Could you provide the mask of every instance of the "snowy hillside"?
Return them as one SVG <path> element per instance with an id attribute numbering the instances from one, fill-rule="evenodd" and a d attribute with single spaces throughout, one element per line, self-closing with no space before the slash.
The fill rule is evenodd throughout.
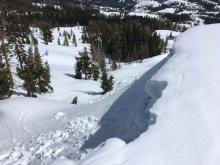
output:
<path id="1" fill-rule="evenodd" d="M 215 23 L 219 22 L 220 1 L 216 0 L 197 0 L 199 1 L 191 0 L 131 0 L 119 1 L 115 0 L 111 1 L 100 0 L 98 5 L 105 6 L 109 7 L 100 7 L 101 14 L 107 15 L 120 14 L 120 9 L 117 7 L 121 6 L 121 8 L 126 9 L 129 15 L 133 15 L 146 17 L 159 18 L 163 19 L 166 18 L 169 20 L 174 21 L 175 18 L 177 22 L 187 24 L 185 25 L 192 26 L 202 24 L 206 24 Z M 92 0 L 91 2 L 96 4 L 96 0 Z M 103 12 L 104 8 L 107 10 Z"/>
<path id="2" fill-rule="evenodd" d="M 220 114 L 219 110 L 220 104 L 218 98 L 220 98 L 219 88 L 220 80 L 219 68 L 220 64 L 220 52 L 219 48 L 220 38 L 218 37 L 220 33 L 220 24 L 204 26 L 193 28 L 179 36 L 175 44 L 174 53 L 160 70 L 145 84 L 147 93 L 150 94 L 151 98 L 156 101 L 149 110 L 157 116 L 156 124 L 152 125 L 147 132 L 143 133 L 139 138 L 128 144 L 121 140 L 116 138 L 110 139 L 91 152 L 80 164 L 85 165 L 111 165 L 115 164 L 126 165 L 146 165 L 144 164 L 154 165 L 219 165 L 220 159 L 220 135 L 219 131 L 220 121 Z M 158 86 L 165 84 L 165 88 L 158 88 Z M 159 99 L 157 95 L 161 96 Z"/>
<path id="3" fill-rule="evenodd" d="M 44 60 L 47 60 L 50 66 L 51 72 L 51 78 L 52 86 L 54 90 L 53 92 L 38 96 L 39 98 L 51 100 L 56 101 L 63 103 L 71 103 L 74 97 L 77 96 L 79 104 L 85 104 L 90 103 L 104 99 L 108 95 L 112 94 L 123 88 L 132 82 L 140 77 L 146 70 L 145 68 L 149 65 L 147 60 L 142 63 L 138 62 L 134 62 L 129 64 L 123 63 L 120 64 L 121 68 L 115 71 L 112 71 L 108 68 L 110 72 L 114 77 L 114 91 L 113 91 L 105 96 L 102 95 L 102 90 L 100 86 L 100 81 L 77 79 L 74 78 L 74 69 L 76 61 L 75 57 L 79 56 L 79 52 L 82 51 L 85 47 L 90 51 L 90 45 L 82 42 L 81 35 L 82 37 L 82 27 L 64 27 L 57 29 L 58 28 L 53 29 L 53 42 L 46 46 L 39 31 L 33 30 L 35 35 L 39 41 L 39 51 L 43 56 Z M 63 34 L 64 31 L 71 33 L 71 31 L 75 34 L 77 42 L 76 48 L 72 43 L 71 38 L 69 41 L 69 46 L 63 46 L 64 36 L 60 36 L 59 33 Z M 22 87 L 22 81 L 14 74 L 16 81 L 15 93 L 12 97 L 23 97 L 26 93 Z M 171 31 L 167 32 L 163 30 L 157 34 L 163 35 L 160 37 L 164 37 L 165 32 L 169 35 Z M 57 45 L 58 37 L 60 40 L 61 45 Z M 16 63 L 13 63 L 14 71 L 16 70 Z M 109 64 L 107 67 L 110 67 Z"/>
<path id="4" fill-rule="evenodd" d="M 110 119 L 115 120 L 120 117 L 120 120 L 111 126 L 118 127 L 118 131 L 125 128 L 129 125 L 133 123 L 133 119 L 124 123 L 122 119 L 125 115 L 132 117 L 145 119 L 145 109 L 140 109 L 140 111 L 133 111 L 137 107 L 136 100 L 131 101 L 129 96 L 120 98 L 120 96 L 126 88 L 121 90 L 101 101 L 92 104 L 76 106 L 53 100 L 49 101 L 46 99 L 16 98 L 0 101 L 0 131 L 5 133 L 0 136 L 0 164 L 6 165 L 7 164 L 29 164 L 33 165 L 38 164 L 49 164 L 52 160 L 64 157 L 75 160 L 77 160 L 82 157 L 86 151 L 79 151 L 85 141 L 100 128 L 100 121 L 110 108 L 113 113 L 110 117 Z M 166 56 L 159 56 L 145 61 L 145 67 L 141 69 L 139 68 L 135 69 L 138 64 L 134 64 L 132 72 L 137 72 L 138 73 L 149 70 Z M 129 95 L 132 95 L 134 90 L 138 93 L 145 92 L 143 89 L 148 77 L 145 77 L 142 81 L 141 86 L 139 82 L 135 88 L 128 91 Z M 117 110 L 121 110 L 111 105 L 118 99 L 118 104 L 123 109 L 129 107 L 122 116 L 118 116 Z M 146 124 L 141 123 L 142 129 L 146 129 Z M 139 97 L 140 101 L 144 102 L 145 97 Z M 134 135 L 139 135 L 142 130 L 138 130 Z M 129 74 L 126 72 L 125 78 Z M 105 122 L 108 122 L 109 118 L 107 118 Z M 111 132 L 110 137 L 115 132 Z M 106 138 L 109 138 L 108 134 Z"/>
<path id="5" fill-rule="evenodd" d="M 113 71 L 108 67 L 108 72 L 115 77 L 114 91 L 102 96 L 99 81 L 87 80 L 77 80 L 72 76 L 75 62 L 74 57 L 87 46 L 88 50 L 90 45 L 81 42 L 82 27 L 60 28 L 60 32 L 72 30 L 76 36 L 78 46 L 62 46 L 57 44 L 59 34 L 58 30 L 54 28 L 54 42 L 46 46 L 40 39 L 40 35 L 35 29 L 35 35 L 40 40 L 39 47 L 40 51 L 48 61 L 51 68 L 51 76 L 54 92 L 33 98 L 24 97 L 24 91 L 21 87 L 21 81 L 16 77 L 15 93 L 12 98 L 0 101 L 0 164 L 5 165 L 59 165 L 63 164 L 80 165 L 146 165 L 219 165 L 220 159 L 220 135 L 219 131 L 220 121 L 219 103 L 220 93 L 220 76 L 219 71 L 220 67 L 219 44 L 220 24 L 194 27 L 181 34 L 172 31 L 162 30 L 155 31 L 165 40 L 169 35 L 168 50 L 172 47 L 175 39 L 174 47 L 170 53 L 143 60 L 143 62 L 122 63 L 120 69 Z M 79 105 L 69 104 L 75 95 L 79 96 Z M 60 37 L 62 44 L 64 38 Z M 13 67 L 16 64 L 14 60 Z"/>
<path id="6" fill-rule="evenodd" d="M 112 71 L 107 64 L 108 72 L 114 76 L 114 90 L 104 95 L 100 87 L 100 81 L 88 80 L 78 80 L 73 77 L 74 72 L 75 58 L 86 46 L 89 50 L 90 45 L 82 43 L 81 37 L 82 33 L 82 27 L 73 27 L 71 28 L 65 28 L 53 29 L 54 42 L 45 45 L 38 30 L 33 29 L 35 35 L 39 41 L 39 50 L 43 56 L 43 59 L 48 61 L 51 71 L 51 82 L 54 89 L 52 93 L 43 94 L 34 99 L 25 97 L 26 92 L 22 87 L 22 82 L 14 73 L 15 81 L 15 89 L 12 98 L 6 100 L 0 101 L 0 132 L 4 132 L 0 137 L 0 164 L 31 164 L 31 165 L 51 163 L 55 159 L 64 157 L 74 160 L 78 160 L 84 157 L 88 148 L 81 150 L 84 144 L 89 138 L 89 136 L 98 131 L 102 124 L 101 123 L 111 124 L 113 128 L 117 128 L 120 135 L 125 137 L 131 141 L 147 129 L 148 124 L 140 123 L 140 120 L 149 120 L 149 112 L 145 112 L 145 99 L 149 96 L 142 97 L 138 97 L 139 103 L 135 100 L 130 100 L 134 92 L 138 94 L 143 93 L 147 93 L 143 89 L 147 80 L 153 75 L 152 68 L 166 57 L 167 54 L 144 60 L 142 62 L 121 63 L 119 69 Z M 64 37 L 58 33 L 69 32 L 73 31 L 76 37 L 77 43 L 76 48 L 69 40 L 70 46 L 62 46 Z M 176 32 L 162 30 L 157 32 L 164 39 L 169 35 L 178 36 Z M 133 125 L 131 128 L 135 130 L 132 134 L 123 134 L 119 132 L 123 129 L 125 131 L 129 125 Z M 136 118 L 133 120 L 122 120 L 122 116 L 118 116 L 118 111 L 122 109 L 127 109 L 122 113 L 129 118 Z M 79 105 L 74 105 L 70 104 L 74 96 L 78 96 Z M 116 133 L 113 131 L 99 139 L 104 140 L 113 136 Z M 14 58 L 12 66 L 15 72 L 16 61 Z M 108 120 L 119 120 L 113 124 Z M 112 114 L 105 117 L 108 110 Z M 57 45 L 58 38 L 60 39 L 61 45 Z M 134 111 L 137 107 L 140 111 Z M 173 41 L 170 39 L 171 47 Z M 95 142 L 98 146 L 99 141 Z M 147 71 L 151 72 L 150 76 Z M 143 74 L 148 75 L 142 77 Z M 136 124 L 139 128 L 137 130 Z"/>

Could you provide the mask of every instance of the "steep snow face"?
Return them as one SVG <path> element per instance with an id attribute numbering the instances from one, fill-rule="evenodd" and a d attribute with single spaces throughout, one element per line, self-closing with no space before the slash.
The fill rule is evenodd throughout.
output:
<path id="1" fill-rule="evenodd" d="M 161 98 L 154 104 L 150 110 L 157 115 L 157 121 L 155 125 L 151 126 L 149 130 L 141 135 L 138 139 L 126 145 L 115 146 L 117 140 L 114 138 L 114 145 L 108 141 L 103 144 L 97 149 L 92 152 L 80 163 L 83 165 L 97 165 L 101 164 L 110 165 L 116 164 L 125 165 L 178 165 L 219 165 L 220 159 L 220 112 L 219 110 L 220 104 L 219 100 L 220 96 L 220 51 L 219 46 L 220 40 L 219 36 L 220 32 L 220 24 L 192 28 L 178 37 L 174 49 L 174 54 L 168 61 L 151 80 L 151 82 L 167 82 L 167 86 L 163 91 Z M 154 87 L 153 83 L 147 83 L 146 88 L 153 97 L 157 89 Z M 120 138 L 117 143 L 122 144 Z M 106 145 L 107 152 L 103 151 Z"/>

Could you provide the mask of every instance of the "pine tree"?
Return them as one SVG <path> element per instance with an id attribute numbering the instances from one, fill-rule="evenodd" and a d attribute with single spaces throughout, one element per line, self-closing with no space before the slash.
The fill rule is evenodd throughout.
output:
<path id="1" fill-rule="evenodd" d="M 35 37 L 33 36 L 35 35 L 31 35 L 31 41 L 32 45 L 38 45 L 38 39 Z"/>
<path id="2" fill-rule="evenodd" d="M 24 43 L 28 44 L 31 44 L 31 42 L 29 38 L 29 36 L 26 37 L 26 42 Z"/>
<path id="3" fill-rule="evenodd" d="M 81 58 L 77 57 L 74 59 L 76 59 L 75 72 L 75 78 L 78 79 L 82 79 L 82 74 L 81 69 L 82 71 L 82 65 Z"/>
<path id="4" fill-rule="evenodd" d="M 35 93 L 36 91 L 35 81 L 33 73 L 32 73 L 34 69 L 34 61 L 32 48 L 31 46 L 28 50 L 27 55 L 24 61 L 23 62 L 23 68 L 19 67 L 17 67 L 17 71 L 19 78 L 20 78 L 24 81 L 23 86 L 26 90 L 27 92 L 27 96 L 32 97 L 36 97 Z"/>
<path id="5" fill-rule="evenodd" d="M 73 34 L 73 30 L 72 27 L 70 32 L 71 36 L 75 35 Z"/>
<path id="6" fill-rule="evenodd" d="M 118 67 L 115 61 L 116 60 L 112 60 L 112 67 L 111 65 L 112 69 L 112 70 L 116 70 Z"/>
<path id="7" fill-rule="evenodd" d="M 24 70 L 24 66 L 23 66 L 26 59 L 27 54 L 26 53 L 25 48 L 24 50 L 24 46 L 19 38 L 17 38 L 14 43 L 14 51 L 13 49 L 14 54 L 18 60 L 18 64 L 19 62 L 18 66 L 20 69 L 20 71 Z"/>
<path id="8" fill-rule="evenodd" d="M 113 83 L 114 85 L 113 78 L 114 80 L 113 76 L 110 76 L 108 79 L 108 76 L 105 69 L 104 71 L 103 69 L 102 73 L 101 82 L 101 87 L 103 90 L 103 94 L 107 93 L 108 92 L 113 90 Z"/>
<path id="9" fill-rule="evenodd" d="M 76 48 L 77 46 L 77 44 L 75 34 L 73 34 L 72 41 L 73 44 Z"/>
<path id="10" fill-rule="evenodd" d="M 64 29 L 63 34 L 63 36 L 66 37 L 67 33 Z"/>
<path id="11" fill-rule="evenodd" d="M 99 67 L 98 69 L 97 65 L 93 64 L 92 67 L 92 77 L 96 82 L 99 78 L 100 72 L 99 71 Z"/>
<path id="12" fill-rule="evenodd" d="M 59 37 L 57 41 L 58 45 L 61 45 L 60 40 L 60 39 Z"/>
<path id="13" fill-rule="evenodd" d="M 51 91 L 49 92 L 53 91 L 53 89 L 51 85 L 50 86 L 51 82 L 50 78 L 51 78 L 50 72 L 50 68 L 48 62 L 45 62 L 44 67 L 44 69 L 42 75 L 42 80 L 40 85 L 39 83 L 39 88 L 41 93 L 45 93 Z"/>
<path id="14" fill-rule="evenodd" d="M 91 68 L 91 64 L 92 64 L 90 57 L 89 58 L 88 54 L 86 47 L 84 50 L 85 51 L 80 53 L 81 57 L 82 67 L 82 74 L 84 74 L 84 78 L 86 79 L 90 79 L 91 77 L 91 73 L 92 75 L 91 70 L 92 72 Z"/>
<path id="15" fill-rule="evenodd" d="M 51 77 L 50 72 L 49 64 L 46 62 L 43 64 L 39 51 L 37 47 L 35 47 L 34 54 L 34 61 L 35 65 L 34 74 L 35 74 L 36 84 L 38 88 L 38 93 L 45 93 L 49 91 L 52 91 L 53 89 L 50 84 L 51 83 L 50 78 Z"/>
<path id="16" fill-rule="evenodd" d="M 65 36 L 63 44 L 63 46 L 69 46 L 69 44 L 67 36 Z"/>
<path id="17" fill-rule="evenodd" d="M 6 66 L 3 61 L 2 54 L 0 54 L 0 100 L 10 97 L 11 93 L 10 82 L 10 76 L 8 74 L 8 70 Z"/>
<path id="18" fill-rule="evenodd" d="M 67 38 L 70 39 L 71 39 L 71 36 L 68 32 L 67 34 Z"/>
<path id="19" fill-rule="evenodd" d="M 11 47 L 9 43 L 5 43 L 3 38 L 0 46 L 0 55 L 2 56 L 2 60 L 6 61 L 5 62 L 6 67 L 7 69 L 7 73 L 9 77 L 10 87 L 11 88 L 13 88 L 14 84 L 14 83 L 11 71 L 10 57 L 11 51 L 10 52 Z"/>
<path id="20" fill-rule="evenodd" d="M 82 43 L 87 43 L 89 39 L 88 38 L 87 34 L 85 32 L 83 35 L 82 33 L 81 40 L 82 38 Z"/>
<path id="21" fill-rule="evenodd" d="M 53 38 L 52 32 L 50 28 L 50 25 L 46 23 L 42 23 L 44 24 L 41 24 L 40 28 L 43 38 L 44 41 L 47 46 L 49 42 L 52 42 Z"/>

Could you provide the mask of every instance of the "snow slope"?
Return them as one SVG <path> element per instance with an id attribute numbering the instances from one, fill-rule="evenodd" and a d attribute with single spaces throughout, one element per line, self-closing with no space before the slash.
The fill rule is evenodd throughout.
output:
<path id="1" fill-rule="evenodd" d="M 58 159 L 58 163 L 61 162 L 71 163 L 68 159 L 77 160 L 82 159 L 87 152 L 88 148 L 95 147 L 107 139 L 116 136 L 121 138 L 127 142 L 131 142 L 147 129 L 149 124 L 154 123 L 154 116 L 145 110 L 151 100 L 144 89 L 146 83 L 150 78 L 162 65 L 166 59 L 166 54 L 145 60 L 143 62 L 121 63 L 120 69 L 112 71 L 108 68 L 109 72 L 114 76 L 115 83 L 113 92 L 101 95 L 100 82 L 91 80 L 75 80 L 72 75 L 74 71 L 75 58 L 84 47 L 90 48 L 88 44 L 83 44 L 81 40 L 82 27 L 74 27 L 72 28 L 59 28 L 62 34 L 64 30 L 70 32 L 72 30 L 76 36 L 77 42 L 77 47 L 70 44 L 70 46 L 63 46 L 56 44 L 59 36 L 62 45 L 64 37 L 60 36 L 57 29 L 53 30 L 54 41 L 46 46 L 41 39 L 41 34 L 35 29 L 35 35 L 39 40 L 39 49 L 41 54 L 45 54 L 42 59 L 48 60 L 51 70 L 51 79 L 54 92 L 40 95 L 35 99 L 24 97 L 25 93 L 21 86 L 22 82 L 15 76 L 16 84 L 15 93 L 11 99 L 0 101 L 0 164 L 20 164 L 25 165 L 48 164 L 53 162 L 53 160 Z M 80 105 L 71 105 L 72 98 L 77 95 L 78 96 Z M 172 32 L 162 30 L 157 32 L 163 37 L 168 35 Z M 16 66 L 16 61 L 14 61 L 13 66 Z M 129 132 L 127 130 L 134 130 Z"/>
<path id="2" fill-rule="evenodd" d="M 113 110 L 117 110 L 117 108 L 111 108 L 114 102 L 117 100 L 122 109 L 127 104 L 120 104 L 124 101 L 129 102 L 129 98 L 121 97 L 121 95 L 130 85 L 138 83 L 139 76 L 150 69 L 164 58 L 167 55 L 163 55 L 142 61 L 142 63 L 136 62 L 129 64 L 123 64 L 121 69 L 112 72 L 114 75 L 116 80 L 115 92 L 103 96 L 93 104 L 78 105 L 78 106 L 67 104 L 62 101 L 57 101 L 53 99 L 49 99 L 49 96 L 34 99 L 22 97 L 17 97 L 6 100 L 0 101 L 0 164 L 6 165 L 11 164 L 33 165 L 40 164 L 46 164 L 50 163 L 55 159 L 60 159 L 58 161 L 70 162 L 64 158 L 67 158 L 77 160 L 85 156 L 83 156 L 87 151 L 85 150 L 81 151 L 84 142 L 88 140 L 90 135 L 94 134 L 100 127 L 100 121 L 109 109 Z M 128 119 L 126 123 L 122 120 L 123 116 L 118 117 L 118 113 L 113 113 L 110 117 L 110 119 L 119 119 L 115 124 L 120 124 L 120 128 L 127 128 L 133 121 Z M 129 109 L 128 117 L 134 115 L 141 117 L 141 113 L 145 113 L 144 109 L 140 109 L 140 111 L 130 111 L 133 109 Z M 138 136 L 148 125 L 140 123 L 140 130 L 135 132 L 132 136 Z M 142 78 L 139 80 L 146 81 L 138 88 L 138 92 L 143 92 L 144 85 L 148 78 Z M 112 132 L 102 140 L 114 136 L 114 129 Z M 136 106 L 136 104 L 132 105 L 130 101 L 130 108 Z M 139 99 L 143 101 L 145 97 L 139 97 Z M 129 90 L 130 96 L 133 90 Z M 71 86 L 64 87 L 71 89 Z M 65 96 L 64 91 L 61 95 Z M 89 86 L 89 81 L 87 85 Z"/>
<path id="3" fill-rule="evenodd" d="M 157 119 L 156 124 L 152 125 L 147 132 L 143 133 L 140 137 L 127 145 L 121 140 L 116 138 L 108 140 L 90 153 L 85 159 L 81 161 L 80 165 L 135 165 L 178 165 L 219 165 L 220 159 L 220 134 L 219 130 L 220 126 L 220 112 L 219 110 L 220 104 L 219 100 L 220 96 L 220 75 L 219 71 L 220 63 L 220 51 L 219 46 L 220 40 L 219 36 L 220 32 L 220 24 L 192 28 L 179 36 L 175 44 L 174 50 L 174 54 L 166 63 L 152 78 L 146 85 L 147 92 L 153 99 L 158 90 L 155 86 L 156 83 L 167 82 L 166 88 L 162 91 L 162 95 L 149 110 L 157 115 Z"/>

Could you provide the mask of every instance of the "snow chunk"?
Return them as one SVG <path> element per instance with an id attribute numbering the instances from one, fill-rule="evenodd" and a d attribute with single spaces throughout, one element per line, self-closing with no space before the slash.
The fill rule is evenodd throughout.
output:
<path id="1" fill-rule="evenodd" d="M 77 165 L 77 163 L 71 160 L 67 159 L 59 159 L 54 161 L 50 164 L 48 165 Z"/>

